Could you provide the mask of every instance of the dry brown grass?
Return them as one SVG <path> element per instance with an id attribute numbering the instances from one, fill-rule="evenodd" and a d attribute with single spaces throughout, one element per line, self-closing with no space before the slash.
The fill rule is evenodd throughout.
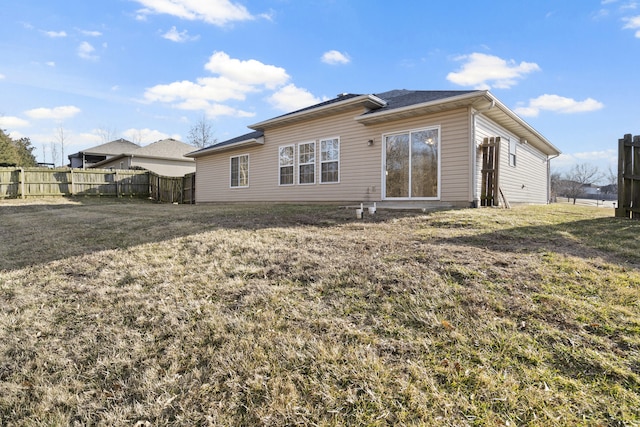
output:
<path id="1" fill-rule="evenodd" d="M 425 214 L 381 211 L 376 217 L 355 221 L 353 212 L 328 206 L 174 206 L 135 201 L 88 201 L 72 202 L 54 201 L 35 205 L 18 201 L 0 203 L 0 425 L 478 425 L 554 425 L 631 426 L 640 424 L 640 223 L 612 218 L 612 210 L 568 206 L 522 207 L 510 210 L 460 210 Z"/>

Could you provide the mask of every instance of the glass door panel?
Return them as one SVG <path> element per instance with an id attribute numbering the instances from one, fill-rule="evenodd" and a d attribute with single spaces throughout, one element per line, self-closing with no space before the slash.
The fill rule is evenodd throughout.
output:
<path id="1" fill-rule="evenodd" d="M 386 156 L 386 162 L 385 179 L 386 183 L 385 190 L 386 197 L 405 198 L 409 197 L 410 151 L 409 134 L 401 134 L 399 135 L 388 136 L 385 138 Z"/>

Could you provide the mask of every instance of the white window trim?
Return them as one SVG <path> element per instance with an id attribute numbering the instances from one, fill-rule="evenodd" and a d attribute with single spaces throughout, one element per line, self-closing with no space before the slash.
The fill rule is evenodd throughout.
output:
<path id="1" fill-rule="evenodd" d="M 288 187 L 295 186 L 296 182 L 296 153 L 295 144 L 289 144 L 283 145 L 278 147 L 278 174 L 277 178 L 278 182 L 278 186 Z M 289 167 L 280 165 L 280 150 L 287 147 L 293 147 L 293 155 L 292 157 L 293 163 L 291 166 L 293 169 L 293 179 L 291 184 L 282 184 L 280 178 L 281 180 L 281 167 Z"/>
<path id="2" fill-rule="evenodd" d="M 510 167 L 516 168 L 517 166 L 517 141 L 510 138 L 506 138 L 509 144 L 508 157 L 508 163 Z M 513 153 L 511 149 L 511 148 L 513 147 Z M 513 164 L 512 161 L 512 157 L 513 159 Z"/>
<path id="3" fill-rule="evenodd" d="M 316 148 L 317 144 L 315 140 L 311 141 L 301 142 L 297 144 L 297 162 L 293 162 L 298 164 L 296 166 L 294 169 L 296 171 L 296 175 L 295 179 L 298 185 L 304 185 L 302 186 L 312 185 L 316 185 L 317 166 L 316 168 L 317 160 L 317 150 Z M 313 162 L 302 163 L 300 160 L 300 146 L 309 144 L 313 144 L 314 160 Z M 305 183 L 300 183 L 300 166 L 313 165 L 313 172 L 314 170 L 313 178 L 313 182 Z"/>
<path id="4" fill-rule="evenodd" d="M 442 146 L 442 136 L 441 125 L 433 125 L 435 126 L 430 126 L 382 134 L 381 145 L 382 152 L 381 179 L 381 188 L 382 200 L 407 201 L 417 200 L 432 201 L 437 201 L 441 200 L 441 190 L 442 182 L 441 178 L 442 168 L 441 162 Z M 438 137 L 437 180 L 438 180 L 437 193 L 436 197 L 386 197 L 386 138 L 390 136 L 405 134 L 410 134 L 414 132 L 418 132 L 428 130 L 433 130 L 438 129 Z M 409 190 L 411 187 L 411 174 L 409 174 Z M 411 161 L 411 149 L 410 154 L 409 161 Z"/>
<path id="5" fill-rule="evenodd" d="M 319 155 L 320 163 L 319 161 L 320 166 L 319 170 L 320 178 L 320 185 L 326 185 L 339 184 L 341 179 L 341 147 L 342 149 L 341 138 L 338 136 L 333 136 L 335 137 L 321 138 L 319 141 Z M 327 163 L 331 163 L 336 162 L 336 160 L 324 161 L 322 159 L 322 142 L 325 141 L 333 140 L 338 139 L 338 157 L 337 161 L 338 167 L 338 181 L 328 181 L 326 182 L 322 181 L 322 164 Z"/>
<path id="6" fill-rule="evenodd" d="M 250 157 L 248 153 L 247 154 L 243 154 L 231 156 L 229 162 L 230 171 L 229 178 L 229 188 L 232 189 L 249 188 L 250 178 L 250 173 L 249 175 L 250 167 Z M 247 185 L 243 186 L 243 185 L 232 186 L 232 163 L 234 158 L 239 158 L 247 156 Z M 238 179 L 238 183 L 241 181 Z M 240 164 L 237 165 L 240 167 Z"/>

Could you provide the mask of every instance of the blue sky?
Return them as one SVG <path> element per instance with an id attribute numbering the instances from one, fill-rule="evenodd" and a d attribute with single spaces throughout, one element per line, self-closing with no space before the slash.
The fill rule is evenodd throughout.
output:
<path id="1" fill-rule="evenodd" d="M 30 137 L 38 160 L 52 162 L 52 148 L 59 152 L 62 139 L 65 155 L 121 137 L 144 145 L 169 136 L 187 141 L 190 128 L 203 116 L 210 120 L 219 142 L 249 132 L 248 125 L 334 97 L 339 93 L 378 93 L 393 89 L 440 90 L 488 89 L 564 152 L 552 165 L 562 171 L 577 162 L 594 164 L 602 170 L 617 168 L 617 140 L 627 133 L 640 134 L 640 3 L 632 0 L 413 1 L 315 0 L 24 0 L 7 3 L 0 12 L 0 126 L 14 137 Z"/>

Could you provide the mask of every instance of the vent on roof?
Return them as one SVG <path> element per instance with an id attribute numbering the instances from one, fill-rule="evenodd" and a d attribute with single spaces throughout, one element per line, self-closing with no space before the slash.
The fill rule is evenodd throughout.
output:
<path id="1" fill-rule="evenodd" d="M 345 92 L 343 93 L 341 93 L 337 95 L 337 98 L 341 98 L 346 96 L 349 94 Z"/>

